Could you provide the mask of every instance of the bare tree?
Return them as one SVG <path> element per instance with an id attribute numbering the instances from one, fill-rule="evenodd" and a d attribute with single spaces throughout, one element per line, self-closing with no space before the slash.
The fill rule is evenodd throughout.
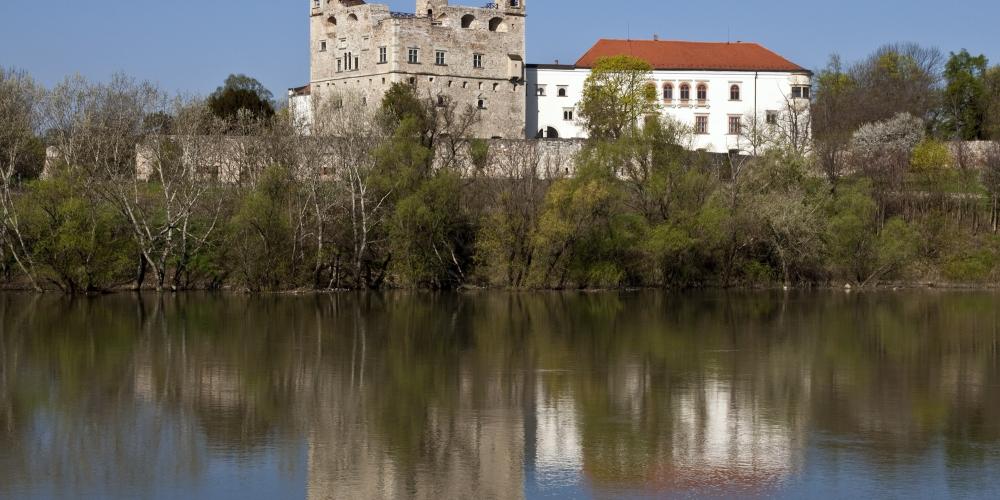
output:
<path id="1" fill-rule="evenodd" d="M 983 174 L 983 182 L 991 196 L 991 226 L 994 233 L 998 233 L 998 226 L 1000 226 L 1000 142 L 990 142 L 985 153 Z"/>
<path id="2" fill-rule="evenodd" d="M 323 177 L 334 182 L 336 193 L 333 200 L 324 200 L 316 190 L 319 184 L 313 184 L 313 201 L 317 214 L 324 213 L 332 206 L 337 206 L 348 222 L 351 243 L 350 254 L 354 286 L 367 288 L 377 287 L 383 278 L 387 262 L 372 262 L 374 246 L 385 244 L 383 231 L 388 213 L 387 203 L 393 191 L 392 185 L 381 181 L 376 166 L 376 150 L 384 141 L 374 115 L 360 96 L 333 96 L 318 102 L 313 136 L 329 145 L 329 155 L 319 166 L 327 172 Z M 331 279 L 331 286 L 340 273 L 338 269 Z"/>

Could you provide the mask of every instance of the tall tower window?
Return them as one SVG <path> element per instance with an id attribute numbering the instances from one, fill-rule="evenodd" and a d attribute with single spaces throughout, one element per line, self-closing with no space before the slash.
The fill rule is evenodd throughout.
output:
<path id="1" fill-rule="evenodd" d="M 387 47 L 382 46 L 384 47 L 379 47 L 379 64 L 383 64 L 387 63 Z"/>
<path id="2" fill-rule="evenodd" d="M 482 54 L 474 54 L 473 57 L 473 68 L 480 69 L 484 68 L 483 57 L 485 56 Z"/>

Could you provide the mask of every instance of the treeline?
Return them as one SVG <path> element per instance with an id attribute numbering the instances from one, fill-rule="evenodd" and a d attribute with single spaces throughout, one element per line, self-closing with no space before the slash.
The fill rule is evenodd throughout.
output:
<path id="1" fill-rule="evenodd" d="M 954 146 L 953 139 L 997 139 L 998 70 L 963 52 L 947 62 L 933 50 L 893 45 L 846 69 L 835 62 L 816 77 L 812 107 L 791 98 L 779 117 L 745 117 L 739 142 L 743 154 L 713 155 L 689 150 L 690 130 L 659 115 L 655 95 L 646 85 L 649 65 L 624 56 L 601 61 L 588 81 L 578 114 L 592 137 L 576 158 L 574 176 L 551 177 L 531 144 L 512 143 L 500 152 L 486 142 L 466 139 L 479 113 L 398 84 L 377 104 L 349 94 L 317 103 L 311 136 L 302 137 L 293 115 L 276 107 L 270 94 L 253 79 L 237 75 L 205 100 L 173 97 L 150 85 L 119 76 L 104 84 L 72 78 L 45 90 L 24 73 L 0 71 L 0 217 L 0 279 L 9 286 L 77 293 L 121 289 L 202 289 L 269 290 L 493 287 L 530 288 L 757 286 L 929 281 L 988 284 L 997 282 L 1000 147 L 987 142 L 970 151 Z"/>

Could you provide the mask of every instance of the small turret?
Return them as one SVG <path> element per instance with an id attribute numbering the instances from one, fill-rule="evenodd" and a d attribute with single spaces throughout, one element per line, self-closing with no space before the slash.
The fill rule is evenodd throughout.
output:
<path id="1" fill-rule="evenodd" d="M 415 13 L 419 16 L 427 16 L 431 17 L 438 10 L 442 7 L 448 6 L 448 0 L 417 0 Z"/>

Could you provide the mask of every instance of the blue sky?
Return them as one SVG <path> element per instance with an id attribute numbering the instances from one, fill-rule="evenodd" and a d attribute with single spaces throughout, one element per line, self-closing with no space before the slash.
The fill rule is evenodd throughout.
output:
<path id="1" fill-rule="evenodd" d="M 166 89 L 192 93 L 209 93 L 230 73 L 241 72 L 255 76 L 279 96 L 288 88 L 308 82 L 308 9 L 311 0 L 86 0 L 0 0 L 0 65 L 26 69 L 47 86 L 76 71 L 92 79 L 106 79 L 117 70 L 158 83 Z M 1000 63 L 1000 0 L 936 2 L 921 0 L 840 0 L 825 2 L 777 0 L 760 1 L 658 0 L 529 0 L 528 62 L 573 62 L 598 38 L 650 38 L 655 32 L 663 39 L 714 41 L 736 40 L 757 41 L 801 65 L 815 69 L 823 66 L 830 53 L 838 52 L 848 61 L 861 57 L 885 42 L 911 41 L 953 52 L 967 47 L 972 53 L 984 53 L 995 63 Z M 386 0 L 393 10 L 413 11 L 415 0 Z M 485 4 L 486 0 L 452 0 L 456 3 Z"/>

